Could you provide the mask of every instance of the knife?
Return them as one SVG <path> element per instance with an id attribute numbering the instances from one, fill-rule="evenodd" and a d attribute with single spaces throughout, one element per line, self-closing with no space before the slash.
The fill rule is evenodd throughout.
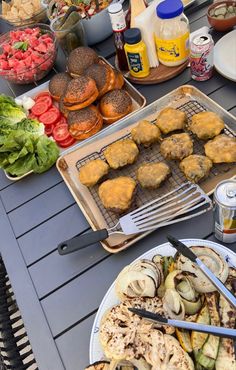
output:
<path id="1" fill-rule="evenodd" d="M 224 285 L 212 272 L 194 253 L 193 251 L 184 244 L 172 236 L 168 235 L 167 238 L 168 240 L 175 249 L 181 254 L 192 261 L 192 262 L 196 264 L 203 273 L 211 282 L 216 288 L 232 306 L 232 307 L 236 308 L 236 298 Z"/>
<path id="2" fill-rule="evenodd" d="M 207 333 L 218 337 L 236 339 L 236 330 L 228 328 L 216 326 L 201 324 L 192 322 L 170 319 L 168 319 L 158 314 L 156 314 L 152 312 L 141 309 L 131 308 L 128 310 L 148 320 L 156 322 L 163 325 L 168 325 L 179 328 L 187 330 L 190 330 L 198 332 Z"/>

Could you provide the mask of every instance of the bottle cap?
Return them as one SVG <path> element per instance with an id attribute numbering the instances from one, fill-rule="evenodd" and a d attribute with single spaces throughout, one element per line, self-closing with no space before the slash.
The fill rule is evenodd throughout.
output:
<path id="1" fill-rule="evenodd" d="M 170 19 L 178 16 L 182 13 L 184 8 L 181 0 L 166 0 L 162 2 L 156 7 L 156 13 L 159 18 L 164 19 Z"/>
<path id="2" fill-rule="evenodd" d="M 124 39 L 127 44 L 135 44 L 141 41 L 141 33 L 139 29 L 137 28 L 130 28 L 124 32 Z"/>
<path id="3" fill-rule="evenodd" d="M 109 5 L 108 10 L 109 13 L 114 14 L 118 13 L 119 12 L 123 9 L 121 4 L 119 3 L 116 3 Z"/>

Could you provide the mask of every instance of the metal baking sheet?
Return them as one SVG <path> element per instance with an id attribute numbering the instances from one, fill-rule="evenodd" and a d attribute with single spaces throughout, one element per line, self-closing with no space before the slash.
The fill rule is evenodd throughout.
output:
<path id="1" fill-rule="evenodd" d="M 67 150 L 57 161 L 57 168 L 93 230 L 112 227 L 117 223 L 119 216 L 105 209 L 100 200 L 98 194 L 98 185 L 89 189 L 81 184 L 78 177 L 78 171 L 81 166 L 92 159 L 100 158 L 104 160 L 103 153 L 105 148 L 113 142 L 130 136 L 131 129 L 142 119 L 147 119 L 152 122 L 154 122 L 159 111 L 168 105 L 186 112 L 189 120 L 193 114 L 206 110 L 213 111 L 222 117 L 226 125 L 225 130 L 225 134 L 232 136 L 236 136 L 236 118 L 196 88 L 191 86 L 186 85 L 177 89 L 136 113 L 131 116 L 124 119 L 118 126 L 109 128 L 105 133 L 101 132 L 96 139 L 92 138 L 85 145 L 81 145 L 79 149 L 75 148 Z M 172 161 L 166 161 L 171 168 L 172 174 L 159 189 L 152 190 L 143 189 L 138 186 L 135 202 L 129 212 L 134 209 L 139 207 L 159 196 L 163 195 L 176 188 L 187 180 L 179 169 L 178 162 Z M 138 167 L 144 162 L 163 161 L 159 148 L 158 143 L 149 148 L 140 147 L 140 153 L 137 161 L 133 164 L 118 170 L 110 170 L 109 174 L 109 178 L 120 176 L 130 176 L 135 178 L 135 173 Z M 236 175 L 236 164 L 226 164 L 214 165 L 207 179 L 199 183 L 203 190 L 209 195 L 213 192 L 217 183 L 225 179 L 231 178 Z M 113 253 L 123 250 L 148 234 L 146 233 L 133 235 L 131 236 L 117 234 L 111 236 L 101 243 L 106 250 Z M 204 154 L 204 142 L 191 135 L 194 137 L 194 153 Z"/>
<path id="2" fill-rule="evenodd" d="M 137 111 L 143 108 L 146 104 L 146 99 L 128 80 L 124 78 L 125 83 L 124 84 L 123 89 L 127 91 L 129 94 L 132 100 L 133 107 L 132 108 L 132 112 L 126 117 L 129 117 Z M 49 81 L 47 81 L 39 86 L 17 97 L 21 98 L 25 95 L 29 96 L 29 97 L 33 98 L 39 94 L 40 92 L 49 90 L 48 89 Z M 17 177 L 12 176 L 5 172 L 6 177 L 10 180 L 15 181 L 19 180 L 27 176 L 33 172 L 31 171 L 21 176 Z M 88 139 L 86 139 L 82 141 L 79 141 L 72 146 L 71 148 L 76 147 L 82 143 L 84 144 Z M 98 136 L 97 135 L 102 131 L 106 131 L 109 127 L 109 125 L 105 125 L 99 133 L 93 135 L 93 138 Z M 113 68 L 111 64 L 102 57 L 99 58 L 105 63 L 109 65 Z M 121 119 L 112 124 L 114 126 L 119 125 L 119 124 L 122 120 Z M 63 153 L 65 152 L 65 149 L 60 148 L 60 152 Z"/>

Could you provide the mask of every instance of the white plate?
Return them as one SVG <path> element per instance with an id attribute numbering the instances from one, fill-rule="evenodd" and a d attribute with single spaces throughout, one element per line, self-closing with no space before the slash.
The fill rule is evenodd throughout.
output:
<path id="1" fill-rule="evenodd" d="M 235 29 L 220 39 L 216 44 L 214 50 L 214 65 L 217 71 L 225 77 L 231 80 L 236 82 L 236 29 Z"/>
<path id="2" fill-rule="evenodd" d="M 114 282 L 108 290 L 101 303 L 99 309 L 95 318 L 91 334 L 90 341 L 90 351 L 89 355 L 90 359 L 90 364 L 100 360 L 104 357 L 102 348 L 101 348 L 99 340 L 99 327 L 102 317 L 106 310 L 119 303 L 119 300 L 116 296 L 114 286 Z M 216 250 L 220 254 L 230 263 L 236 267 L 236 254 L 227 248 L 217 243 L 205 240 L 197 239 L 183 239 L 182 242 L 189 246 L 204 246 L 209 247 Z M 169 243 L 165 243 L 150 250 L 139 257 L 135 261 L 142 258 L 151 259 L 154 255 L 159 254 L 165 256 L 175 255 L 176 251 Z"/>

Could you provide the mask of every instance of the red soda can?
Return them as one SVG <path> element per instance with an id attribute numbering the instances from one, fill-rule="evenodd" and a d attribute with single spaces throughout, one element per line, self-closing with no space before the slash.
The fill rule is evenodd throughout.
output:
<path id="1" fill-rule="evenodd" d="M 192 77 L 195 80 L 199 81 L 203 81 L 207 80 L 211 78 L 213 73 L 213 57 L 214 41 L 210 35 L 196 35 L 191 42 L 190 47 L 190 65 Z"/>

